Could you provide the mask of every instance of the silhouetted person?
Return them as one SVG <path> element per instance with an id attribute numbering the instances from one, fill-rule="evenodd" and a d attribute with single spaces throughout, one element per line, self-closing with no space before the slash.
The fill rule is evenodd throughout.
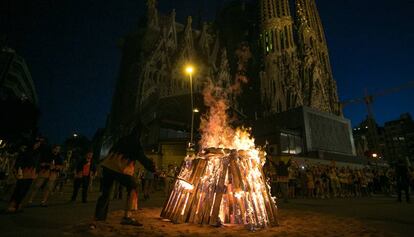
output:
<path id="1" fill-rule="evenodd" d="M 277 190 L 281 190 L 280 191 L 284 200 L 284 202 L 288 202 L 288 188 L 289 176 L 289 172 L 288 168 L 289 168 L 291 164 L 291 160 L 289 159 L 290 160 L 286 163 L 281 160 L 276 165 L 270 158 L 269 160 L 270 162 L 274 167 L 276 171 L 277 179 Z"/>
<path id="2" fill-rule="evenodd" d="M 85 203 L 87 202 L 87 197 L 91 176 L 95 171 L 96 170 L 94 165 L 92 161 L 93 156 L 93 152 L 92 151 L 88 151 L 85 155 L 85 157 L 79 160 L 78 163 L 75 168 L 74 185 L 73 192 L 71 200 L 73 202 L 75 202 L 80 188 L 82 187 L 82 202 Z"/>
<path id="3" fill-rule="evenodd" d="M 407 160 L 403 158 L 399 158 L 397 161 L 395 170 L 396 172 L 397 189 L 398 193 L 398 201 L 401 202 L 402 200 L 402 191 L 404 190 L 407 202 L 410 202 L 409 187 L 410 175 L 408 162 Z"/>
<path id="4" fill-rule="evenodd" d="M 40 153 L 40 149 L 41 141 L 37 139 L 34 144 L 30 147 L 22 146 L 20 153 L 16 161 L 14 171 L 17 179 L 16 186 L 12 195 L 7 212 L 12 213 L 22 210 L 22 203 L 28 192 L 31 186 L 36 175 L 36 168 Z"/>
<path id="5" fill-rule="evenodd" d="M 138 161 L 147 169 L 155 173 L 155 165 L 149 158 L 145 156 L 143 149 L 140 143 L 140 134 L 141 130 L 138 124 L 128 135 L 118 140 L 111 149 L 107 157 L 101 162 L 102 172 L 102 185 L 103 189 L 101 195 L 97 201 L 95 213 L 95 221 L 104 221 L 107 217 L 111 191 L 114 181 L 118 181 L 122 185 L 126 187 L 128 192 L 127 204 L 125 210 L 125 214 L 120 224 L 139 226 L 143 225 L 131 217 L 131 211 L 136 208 L 137 198 L 138 200 L 137 189 L 137 184 L 134 177 L 135 165 L 136 161 Z M 92 229 L 97 227 L 95 222 L 90 225 Z"/>

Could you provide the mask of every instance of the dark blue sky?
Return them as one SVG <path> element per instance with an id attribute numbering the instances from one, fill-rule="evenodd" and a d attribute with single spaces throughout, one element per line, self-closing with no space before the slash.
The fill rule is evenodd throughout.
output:
<path id="1" fill-rule="evenodd" d="M 53 142 L 61 142 L 70 134 L 76 132 L 91 137 L 98 127 L 104 127 L 107 114 L 109 113 L 120 61 L 120 51 L 117 47 L 118 39 L 135 28 L 140 16 L 145 12 L 144 0 L 95 1 L 91 0 L 34 0 L 30 1 L 16 0 L 3 0 L 0 4 L 0 22 L 1 32 L 8 35 L 10 46 L 26 59 L 38 92 L 41 112 L 40 125 L 41 132 Z M 318 0 L 317 3 L 326 34 L 334 76 L 338 84 L 340 100 L 362 97 L 366 88 L 372 93 L 403 84 L 413 80 L 414 60 L 414 23 L 413 19 L 414 0 L 369 0 L 359 1 L 337 0 Z M 414 116 L 414 88 L 378 98 L 373 106 L 378 123 L 398 118 L 402 112 L 409 112 Z M 187 14 L 197 15 L 200 8 L 204 9 L 203 14 L 211 18 L 221 1 L 160 0 L 159 5 L 163 12 L 175 7 L 179 18 L 184 19 Z M 354 126 L 366 116 L 366 110 L 363 104 L 355 104 L 344 108 L 345 116 L 351 119 Z"/>

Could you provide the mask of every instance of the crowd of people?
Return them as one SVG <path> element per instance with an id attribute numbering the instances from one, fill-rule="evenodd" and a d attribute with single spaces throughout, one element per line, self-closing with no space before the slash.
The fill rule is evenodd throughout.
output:
<path id="1" fill-rule="evenodd" d="M 80 188 L 82 187 L 82 201 L 87 203 L 87 198 L 88 188 L 92 178 L 96 175 L 96 169 L 92 157 L 93 153 L 90 149 L 77 156 L 63 156 L 61 153 L 61 145 L 49 145 L 44 137 L 38 137 L 32 142 L 28 142 L 15 147 L 7 147 L 10 149 L 2 149 L 0 153 L 0 197 L 4 198 L 8 198 L 9 204 L 6 212 L 13 213 L 18 212 L 22 210 L 24 205 L 33 205 L 35 200 L 40 197 L 40 207 L 47 207 L 51 194 L 63 192 L 63 186 L 67 183 L 69 179 L 73 179 L 73 193 L 71 201 L 75 201 Z"/>
<path id="2" fill-rule="evenodd" d="M 130 225 L 142 225 L 130 216 L 130 212 L 137 209 L 138 201 L 138 190 L 143 193 L 144 200 L 148 200 L 154 191 L 163 189 L 165 197 L 170 193 L 178 171 L 178 165 L 169 164 L 166 169 L 157 169 L 154 162 L 144 154 L 142 147 L 135 144 L 139 144 L 139 132 L 133 131 L 129 135 L 116 142 L 103 161 L 99 161 L 99 169 L 97 165 L 98 161 L 93 160 L 94 155 L 91 149 L 84 150 L 77 155 L 62 156 L 60 145 L 48 145 L 45 138 L 37 137 L 32 143 L 19 146 L 14 152 L 3 150 L 0 154 L 0 187 L 3 194 L 12 194 L 8 198 L 9 204 L 6 212 L 14 213 L 21 211 L 26 203 L 31 206 L 40 195 L 40 206 L 47 207 L 51 194 L 62 191 L 63 185 L 71 180 L 74 187 L 69 202 L 75 202 L 81 188 L 82 203 L 88 202 L 88 192 L 94 179 L 99 181 L 99 190 L 101 194 L 97 201 L 94 221 L 105 220 L 111 198 L 122 198 L 123 189 L 126 189 L 127 205 L 122 223 Z M 292 198 L 349 198 L 368 197 L 374 194 L 397 195 L 398 201 L 402 202 L 402 194 L 405 190 L 405 201 L 410 202 L 409 188 L 414 189 L 414 171 L 407 160 L 400 159 L 392 167 L 379 167 L 375 166 L 354 168 L 347 166 L 337 166 L 333 161 L 330 165 L 305 162 L 300 163 L 291 159 L 285 162 L 281 160 L 276 163 L 269 158 L 264 168 L 273 195 L 286 201 Z M 136 160 L 142 164 L 141 168 L 135 166 Z"/>
<path id="3" fill-rule="evenodd" d="M 290 160 L 286 162 L 280 161 L 277 163 L 269 162 L 265 170 L 271 184 L 272 191 L 274 195 L 281 197 L 286 201 L 290 198 L 318 198 L 322 199 L 329 198 L 349 198 L 368 197 L 377 194 L 392 195 L 397 193 L 398 201 L 402 202 L 402 191 L 405 191 L 405 200 L 410 203 L 409 188 L 414 189 L 414 170 L 407 161 L 403 159 L 393 166 L 379 167 L 378 166 L 354 167 L 345 166 L 339 167 L 333 162 L 327 166 L 319 163 L 297 162 Z"/>
<path id="4" fill-rule="evenodd" d="M 50 195 L 56 193 L 62 193 L 64 184 L 73 184 L 73 189 L 70 202 L 76 202 L 79 193 L 81 190 L 81 201 L 85 204 L 88 200 L 88 193 L 93 186 L 102 192 L 102 169 L 98 169 L 97 161 L 93 159 L 93 152 L 89 149 L 76 155 L 74 153 L 62 154 L 60 145 L 48 145 L 46 139 L 39 137 L 32 143 L 21 145 L 16 150 L 4 149 L 0 151 L 0 198 L 10 202 L 7 212 L 17 212 L 23 208 L 23 201 L 28 205 L 39 205 L 42 207 L 47 207 Z M 163 190 L 165 197 L 172 188 L 173 181 L 178 169 L 177 165 L 170 164 L 166 169 L 157 169 L 153 172 L 142 167 L 137 167 L 133 176 L 135 181 L 143 194 L 145 200 L 149 199 L 152 194 L 156 191 Z M 118 182 L 115 182 L 113 192 L 111 196 L 115 199 L 122 199 L 125 188 Z M 40 203 L 33 202 L 40 198 Z"/>
<path id="5" fill-rule="evenodd" d="M 122 190 L 126 189 L 126 199 L 127 203 L 124 217 L 121 223 L 123 224 L 140 226 L 141 224 L 131 217 L 131 212 L 138 209 L 138 195 L 139 183 L 142 183 L 142 190 L 145 200 L 149 198 L 152 190 L 157 186 L 156 180 L 163 179 L 166 183 L 167 177 L 160 178 L 162 172 L 156 170 L 154 162 L 145 155 L 140 143 L 140 126 L 137 125 L 130 133 L 120 139 L 114 144 L 106 157 L 102 160 L 93 159 L 94 155 L 92 149 L 77 150 L 73 152 L 67 152 L 63 157 L 60 145 L 48 145 L 46 139 L 38 137 L 32 142 L 26 143 L 0 150 L 0 197 L 8 201 L 7 213 L 16 213 L 22 211 L 25 205 L 32 205 L 40 198 L 40 207 L 47 207 L 51 194 L 61 192 L 64 184 L 71 180 L 73 189 L 71 197 L 68 202 L 72 203 L 76 201 L 78 194 L 82 188 L 82 203 L 88 202 L 88 193 L 94 180 L 99 180 L 100 197 L 97 199 L 94 221 L 102 221 L 106 219 L 109 203 L 112 198 L 122 198 Z M 135 165 L 136 161 L 140 162 L 143 167 L 141 171 Z M 113 193 L 113 186 L 117 187 Z M 163 185 L 168 187 L 168 183 Z"/>

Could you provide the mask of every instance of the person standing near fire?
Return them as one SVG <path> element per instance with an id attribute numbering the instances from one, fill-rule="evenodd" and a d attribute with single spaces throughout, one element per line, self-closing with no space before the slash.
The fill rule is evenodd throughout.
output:
<path id="1" fill-rule="evenodd" d="M 137 192 L 137 184 L 133 175 L 134 175 L 136 161 L 138 161 L 148 170 L 155 173 L 155 165 L 144 153 L 143 149 L 140 142 L 141 128 L 140 124 L 137 124 L 128 135 L 119 139 L 113 146 L 105 159 L 101 162 L 102 172 L 102 194 L 98 199 L 96 205 L 94 221 L 90 225 L 90 229 L 96 229 L 98 221 L 105 221 L 107 217 L 111 191 L 114 181 L 118 181 L 122 185 L 126 187 L 128 192 L 128 196 L 124 216 L 122 219 L 121 224 L 125 225 L 142 226 L 142 224 L 132 217 L 132 212 L 136 207 L 138 197 Z"/>
<path id="2" fill-rule="evenodd" d="M 173 165 L 171 164 L 169 164 L 165 176 L 165 181 L 164 192 L 165 196 L 169 196 L 168 195 L 171 191 L 172 190 L 174 181 L 175 181 L 176 171 Z"/>
<path id="3" fill-rule="evenodd" d="M 288 192 L 289 186 L 288 188 L 289 180 L 289 168 L 291 165 L 291 161 L 290 157 L 286 163 L 282 160 L 278 160 L 280 161 L 276 164 L 272 159 L 272 155 L 274 151 L 273 147 L 269 147 L 266 152 L 267 156 L 267 160 L 271 163 L 276 171 L 277 178 L 276 189 L 276 190 L 280 191 L 284 202 L 288 202 Z"/>

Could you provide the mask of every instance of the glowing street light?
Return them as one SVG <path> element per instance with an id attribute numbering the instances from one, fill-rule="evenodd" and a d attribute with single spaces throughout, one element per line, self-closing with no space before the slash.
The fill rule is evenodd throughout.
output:
<path id="1" fill-rule="evenodd" d="M 190 147 L 194 144 L 193 142 L 194 120 L 194 113 L 196 113 L 195 109 L 196 110 L 198 111 L 199 110 L 194 108 L 193 95 L 192 77 L 193 72 L 195 71 L 193 66 L 191 65 L 187 65 L 185 69 L 186 73 L 189 75 L 190 83 L 190 88 L 191 106 L 191 112 L 192 110 L 191 117 L 191 127 L 190 142 L 189 147 Z"/>
<path id="2" fill-rule="evenodd" d="M 372 156 L 373 158 L 377 158 L 378 156 L 378 154 L 377 153 L 373 153 Z"/>
<path id="3" fill-rule="evenodd" d="M 193 66 L 189 65 L 187 66 L 186 66 L 185 70 L 187 74 L 192 74 L 194 70 Z"/>

